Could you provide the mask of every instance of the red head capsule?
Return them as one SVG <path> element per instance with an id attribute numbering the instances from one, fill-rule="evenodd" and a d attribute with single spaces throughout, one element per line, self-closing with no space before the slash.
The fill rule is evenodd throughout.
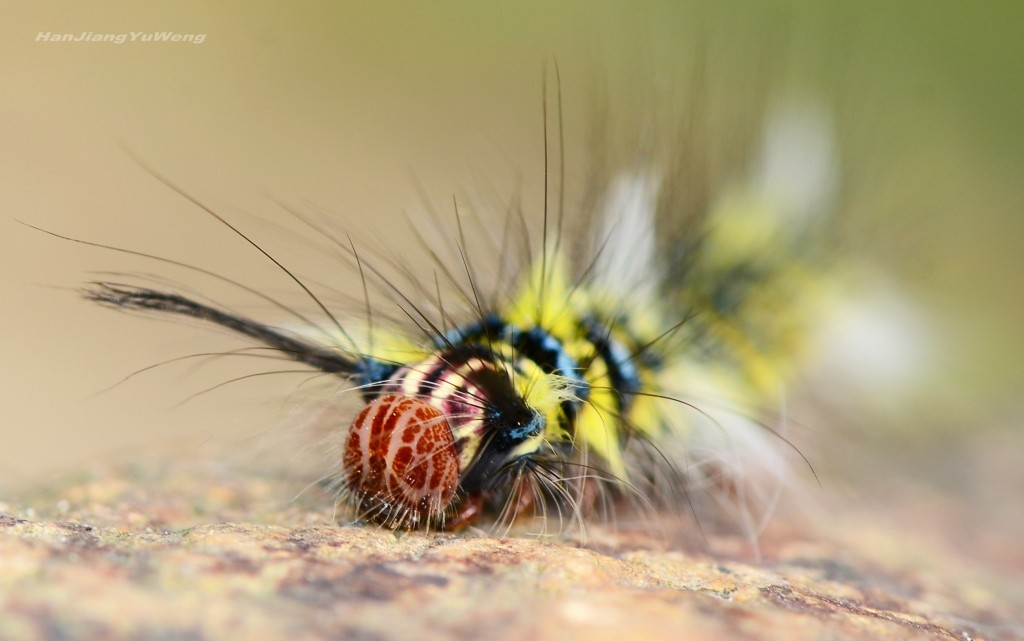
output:
<path id="1" fill-rule="evenodd" d="M 395 395 L 385 395 L 375 399 L 365 406 L 354 421 L 348 435 L 342 461 L 348 488 L 358 497 L 364 518 L 391 527 L 413 527 L 441 516 L 452 501 L 459 481 L 460 467 L 451 429 L 443 413 L 424 401 L 414 398 Z"/>

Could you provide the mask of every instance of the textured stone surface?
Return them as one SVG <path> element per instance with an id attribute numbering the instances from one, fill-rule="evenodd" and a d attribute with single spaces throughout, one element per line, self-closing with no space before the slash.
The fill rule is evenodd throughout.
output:
<path id="1" fill-rule="evenodd" d="M 585 541 L 523 536 L 503 538 L 474 534 L 395 533 L 377 528 L 333 525 L 329 498 L 312 489 L 293 502 L 294 485 L 288 481 L 236 473 L 214 465 L 195 463 L 182 468 L 99 471 L 0 503 L 0 639 L 518 639 L 773 639 L 1024 639 L 1024 633 L 1014 620 L 1022 599 L 1018 568 L 987 569 L 909 533 L 886 530 L 852 513 L 837 517 L 819 533 L 781 524 L 762 540 L 762 561 L 754 562 L 744 543 L 722 539 L 709 542 L 716 553 L 667 538 L 593 528 Z"/>

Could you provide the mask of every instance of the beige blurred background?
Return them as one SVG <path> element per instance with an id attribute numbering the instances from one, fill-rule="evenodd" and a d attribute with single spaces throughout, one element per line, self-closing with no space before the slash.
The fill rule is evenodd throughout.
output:
<path id="1" fill-rule="evenodd" d="M 334 215 L 347 227 L 404 248 L 410 241 L 402 216 L 419 202 L 417 180 L 431 199 L 443 203 L 469 184 L 489 183 L 507 197 L 521 177 L 528 198 L 541 182 L 541 80 L 545 65 L 557 60 L 564 85 L 571 175 L 582 175 L 588 127 L 609 111 L 618 122 L 640 122 L 651 101 L 697 79 L 706 92 L 687 95 L 743 113 L 730 88 L 750 77 L 823 100 L 834 111 L 842 158 L 846 232 L 863 257 L 893 278 L 927 312 L 941 357 L 912 404 L 870 416 L 890 417 L 841 436 L 877 453 L 880 469 L 955 487 L 973 472 L 956 459 L 966 451 L 1006 458 L 996 469 L 1018 469 L 1024 374 L 1024 260 L 1022 65 L 1019 5 L 917 2 L 830 4 L 807 2 L 719 3 L 516 3 L 501 9 L 477 3 L 269 3 L 8 3 L 0 33 L 0 283 L 4 297 L 0 490 L 66 473 L 91 462 L 170 450 L 186 457 L 213 441 L 232 448 L 291 416 L 275 400 L 303 378 L 255 378 L 177 406 L 190 395 L 233 375 L 250 372 L 249 363 L 175 364 L 96 395 L 134 370 L 183 354 L 238 346 L 215 332 L 117 314 L 86 303 L 73 292 L 95 270 L 168 272 L 158 264 L 54 239 L 15 223 L 14 218 L 67 235 L 193 262 L 280 293 L 290 285 L 250 248 L 149 176 L 123 151 L 127 148 L 262 239 L 291 264 L 356 295 L 359 285 L 249 216 L 294 227 L 269 198 Z M 204 43 L 37 43 L 38 32 L 94 32 L 167 31 L 207 34 Z M 1017 497 L 1018 477 L 984 479 L 981 486 Z M 202 291 L 230 298 L 230 290 L 210 283 Z"/>

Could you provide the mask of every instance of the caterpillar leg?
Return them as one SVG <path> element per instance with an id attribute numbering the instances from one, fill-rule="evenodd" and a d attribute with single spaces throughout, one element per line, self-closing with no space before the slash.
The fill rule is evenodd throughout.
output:
<path id="1" fill-rule="evenodd" d="M 452 518 L 445 521 L 445 529 L 451 531 L 457 531 L 462 530 L 476 523 L 480 518 L 484 512 L 485 501 L 483 495 L 466 496 L 459 504 L 458 509 Z"/>

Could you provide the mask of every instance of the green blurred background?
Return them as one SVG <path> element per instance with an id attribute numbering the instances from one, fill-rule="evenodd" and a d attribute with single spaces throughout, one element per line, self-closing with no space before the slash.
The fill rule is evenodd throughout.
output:
<path id="1" fill-rule="evenodd" d="M 236 220 L 280 215 L 266 195 L 342 218 L 354 229 L 396 235 L 387 242 L 408 243 L 401 213 L 418 203 L 417 180 L 437 203 L 470 184 L 491 183 L 507 197 L 521 176 L 527 201 L 541 183 L 541 83 L 544 67 L 557 59 L 565 98 L 570 178 L 585 175 L 595 126 L 612 132 L 608 145 L 640 135 L 652 116 L 669 124 L 699 104 L 703 139 L 713 166 L 717 140 L 760 117 L 750 88 L 817 97 L 834 115 L 841 158 L 842 229 L 851 248 L 886 274 L 924 311 L 935 357 L 909 401 L 843 419 L 843 435 L 819 429 L 814 452 L 842 452 L 850 441 L 872 455 L 854 465 L 959 488 L 972 473 L 984 495 L 997 483 L 1008 498 L 1019 497 L 1024 344 L 1024 260 L 1020 257 L 1024 233 L 1024 52 L 1020 43 L 1024 6 L 1019 3 L 893 2 L 520 2 L 503 6 L 470 2 L 145 3 L 8 3 L 0 33 L 0 136 L 0 249 L 6 321 L 0 387 L 6 391 L 0 430 L 0 488 L 61 473 L 87 462 L 169 449 L 186 452 L 210 438 L 245 439 L 254 421 L 275 422 L 255 399 L 280 395 L 280 384 L 259 379 L 172 409 L 183 397 L 225 377 L 225 372 L 168 368 L 91 397 L 135 369 L 176 355 L 224 345 L 182 325 L 146 322 L 89 306 L 70 292 L 95 269 L 161 271 L 150 264 L 48 238 L 13 222 L 15 218 L 68 235 L 168 255 L 287 290 L 287 284 L 248 250 L 142 171 L 122 150 L 124 146 Z M 203 44 L 37 43 L 38 32 L 167 31 L 207 34 Z M 995 478 L 977 474 L 994 457 Z M 967 468 L 957 458 L 978 449 Z"/>

